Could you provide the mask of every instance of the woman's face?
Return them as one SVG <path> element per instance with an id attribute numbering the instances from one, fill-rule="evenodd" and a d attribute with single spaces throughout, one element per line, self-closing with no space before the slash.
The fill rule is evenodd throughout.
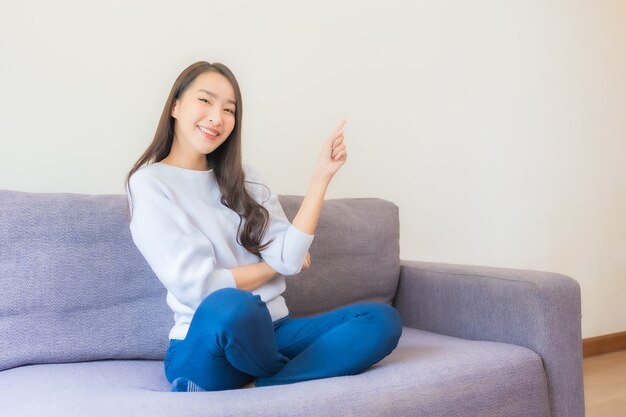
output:
<path id="1" fill-rule="evenodd" d="M 176 119 L 174 125 L 174 144 L 189 157 L 194 158 L 209 154 L 219 147 L 229 136 L 235 126 L 235 111 L 236 107 L 234 90 L 228 79 L 218 72 L 210 71 L 197 76 L 182 95 L 177 99 L 171 112 L 172 117 Z"/>

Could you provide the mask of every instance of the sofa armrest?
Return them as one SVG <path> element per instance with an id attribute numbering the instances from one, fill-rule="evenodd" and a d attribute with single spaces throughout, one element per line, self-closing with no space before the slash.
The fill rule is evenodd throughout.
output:
<path id="1" fill-rule="evenodd" d="M 584 401 L 582 372 L 581 309 L 580 288 L 578 282 L 564 275 L 546 272 L 486 267 L 402 261 L 399 285 L 394 304 L 406 326 L 461 338 L 509 343 L 529 348 L 542 358 L 547 378 L 552 417 L 569 417 L 584 416 Z"/>

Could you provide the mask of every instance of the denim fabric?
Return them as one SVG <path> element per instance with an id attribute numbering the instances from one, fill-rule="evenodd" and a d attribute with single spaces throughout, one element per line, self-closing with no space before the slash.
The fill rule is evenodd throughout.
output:
<path id="1" fill-rule="evenodd" d="M 208 391 L 225 390 L 239 388 L 254 380 L 257 386 L 279 385 L 329 377 L 358 374 L 390 354 L 397 345 L 403 329 L 400 318 L 395 308 L 383 303 L 364 303 L 350 305 L 311 317 L 299 318 L 286 317 L 275 322 L 271 321 L 269 311 L 259 296 L 238 289 L 226 288 L 213 292 L 201 303 L 192 320 L 188 334 L 184 340 L 171 339 L 164 363 L 166 377 L 170 382 L 179 377 L 186 377 Z"/>

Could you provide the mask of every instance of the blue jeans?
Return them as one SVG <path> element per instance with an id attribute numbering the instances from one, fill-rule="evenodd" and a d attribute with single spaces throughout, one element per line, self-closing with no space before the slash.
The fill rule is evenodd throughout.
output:
<path id="1" fill-rule="evenodd" d="M 171 382 L 178 377 L 186 377 L 208 391 L 235 389 L 254 381 L 256 386 L 279 385 L 329 377 L 358 374 L 390 354 L 396 347 L 402 331 L 401 319 L 395 308 L 383 303 L 365 303 L 350 305 L 311 317 L 301 318 L 286 317 L 273 323 L 269 311 L 259 296 L 239 289 L 225 288 L 212 293 L 204 299 L 194 314 L 185 340 L 172 339 L 166 354 L 164 366 L 167 379 Z"/>

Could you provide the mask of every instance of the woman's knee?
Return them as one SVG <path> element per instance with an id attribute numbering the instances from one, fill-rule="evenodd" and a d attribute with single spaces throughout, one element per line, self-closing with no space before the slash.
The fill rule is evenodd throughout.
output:
<path id="1" fill-rule="evenodd" d="M 370 313 L 375 319 L 378 334 L 386 339 L 388 344 L 393 345 L 394 349 L 396 347 L 402 333 L 402 323 L 401 318 L 397 310 L 390 305 L 383 303 L 372 303 L 368 305 Z"/>
<path id="2" fill-rule="evenodd" d="M 205 317 L 209 317 L 213 323 L 220 323 L 227 327 L 234 326 L 258 314 L 268 313 L 265 304 L 261 299 L 259 295 L 255 295 L 248 291 L 242 290 L 235 288 L 223 288 L 210 294 L 202 301 L 195 314 Z"/>

